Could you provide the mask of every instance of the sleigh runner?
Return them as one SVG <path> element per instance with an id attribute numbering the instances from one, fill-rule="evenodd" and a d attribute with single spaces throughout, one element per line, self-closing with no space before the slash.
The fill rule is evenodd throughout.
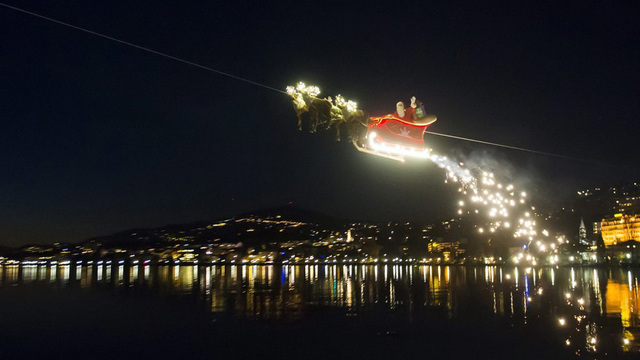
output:
<path id="1" fill-rule="evenodd" d="M 420 158 L 424 159 L 430 156 L 431 149 L 427 147 L 424 142 L 424 134 L 428 126 L 437 120 L 435 116 L 428 116 L 416 122 L 412 122 L 401 119 L 392 115 L 387 115 L 382 117 L 370 118 L 366 136 L 362 143 L 353 141 L 354 145 L 359 151 L 404 162 L 406 157 Z"/>

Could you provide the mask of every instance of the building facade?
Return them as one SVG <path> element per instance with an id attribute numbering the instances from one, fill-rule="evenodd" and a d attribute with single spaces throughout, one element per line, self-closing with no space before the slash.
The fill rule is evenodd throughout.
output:
<path id="1" fill-rule="evenodd" d="M 602 219 L 601 224 L 601 234 L 605 246 L 611 246 L 623 242 L 632 240 L 640 242 L 640 214 L 632 215 L 622 214 L 618 213 L 613 217 Z"/>

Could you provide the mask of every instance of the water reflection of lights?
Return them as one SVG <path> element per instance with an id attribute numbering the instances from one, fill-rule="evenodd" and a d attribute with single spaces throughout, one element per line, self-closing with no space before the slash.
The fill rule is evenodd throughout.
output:
<path id="1" fill-rule="evenodd" d="M 640 296 L 638 286 L 639 270 L 628 270 L 581 268 L 507 268 L 491 266 L 467 267 L 454 267 L 435 265 L 376 264 L 287 265 L 282 267 L 271 265 L 219 265 L 203 266 L 179 265 L 156 266 L 140 263 L 134 266 L 102 262 L 78 264 L 74 261 L 68 265 L 36 264 L 5 265 L 0 267 L 0 286 L 7 287 L 29 283 L 55 287 L 74 282 L 82 289 L 98 286 L 121 287 L 136 291 L 135 283 L 164 292 L 191 293 L 199 291 L 211 304 L 210 309 L 214 312 L 230 311 L 229 294 L 243 306 L 232 310 L 254 317 L 277 318 L 300 315 L 304 304 L 315 304 L 359 311 L 383 306 L 394 311 L 413 311 L 421 307 L 449 309 L 451 316 L 456 316 L 458 309 L 463 309 L 468 301 L 485 301 L 489 311 L 512 322 L 522 324 L 546 319 L 555 323 L 560 343 L 576 351 L 599 352 L 612 351 L 612 346 L 622 352 L 640 350 Z M 459 289 L 475 289 L 472 298 L 458 297 Z M 481 283 L 487 285 L 480 288 L 463 286 L 468 283 Z"/>

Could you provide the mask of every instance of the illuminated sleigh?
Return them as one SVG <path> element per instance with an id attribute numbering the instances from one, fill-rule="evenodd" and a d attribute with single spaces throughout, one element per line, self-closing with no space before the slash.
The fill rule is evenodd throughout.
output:
<path id="1" fill-rule="evenodd" d="M 370 118 L 366 137 L 363 143 L 359 144 L 354 141 L 353 144 L 359 151 L 404 162 L 406 157 L 420 158 L 422 159 L 429 158 L 431 149 L 427 147 L 424 142 L 424 134 L 428 126 L 438 119 L 434 116 L 428 116 L 415 122 L 406 121 L 391 115 L 387 115 L 382 117 Z"/>

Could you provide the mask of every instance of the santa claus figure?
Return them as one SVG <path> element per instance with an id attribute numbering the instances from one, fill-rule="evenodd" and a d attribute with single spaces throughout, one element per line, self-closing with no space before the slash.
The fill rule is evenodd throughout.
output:
<path id="1" fill-rule="evenodd" d="M 403 120 L 408 121 L 415 121 L 416 117 L 415 112 L 415 108 L 411 107 L 407 108 L 404 107 L 404 103 L 400 101 L 396 105 L 396 112 L 392 115 Z"/>

